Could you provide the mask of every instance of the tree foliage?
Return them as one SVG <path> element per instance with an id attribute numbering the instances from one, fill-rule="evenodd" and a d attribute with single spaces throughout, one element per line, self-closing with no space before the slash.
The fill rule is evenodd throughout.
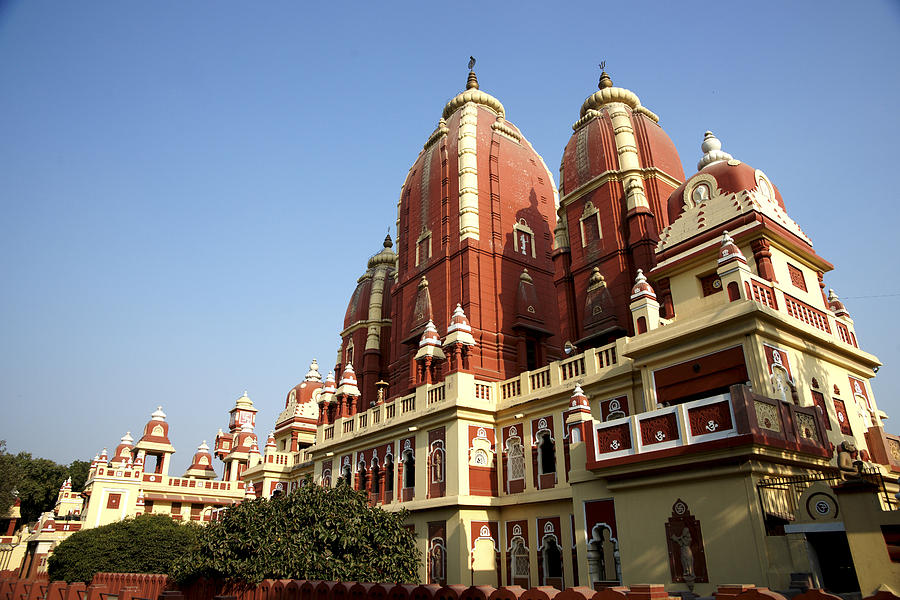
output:
<path id="1" fill-rule="evenodd" d="M 72 477 L 72 490 L 81 490 L 86 482 L 90 467 L 90 462 L 79 460 L 72 461 L 68 466 L 61 465 L 47 459 L 35 458 L 28 452 L 21 452 L 15 455 L 9 454 L 6 450 L 5 441 L 0 440 L 0 517 L 5 516 L 15 500 L 16 493 L 20 500 L 21 520 L 27 524 L 36 521 L 42 513 L 53 509 L 61 486 L 67 477 Z"/>
<path id="2" fill-rule="evenodd" d="M 48 568 L 50 580 L 82 581 L 89 582 L 97 572 L 112 572 L 169 573 L 174 563 L 195 547 L 200 526 L 191 523 L 183 524 L 173 521 L 169 516 L 148 514 L 99 527 L 78 531 L 63 541 L 49 558 Z"/>
<path id="3" fill-rule="evenodd" d="M 15 456 L 10 454 L 6 450 L 6 444 L 5 440 L 0 440 L 0 519 L 5 517 L 15 501 L 15 491 L 19 483 L 20 476 L 16 462 Z"/>
<path id="4" fill-rule="evenodd" d="M 368 505 L 366 494 L 343 486 L 326 488 L 314 485 L 308 479 L 306 484 L 290 494 L 275 498 L 246 501 L 225 511 L 222 519 L 201 530 L 197 549 L 178 562 L 173 575 L 183 584 L 199 577 L 221 579 L 240 584 L 255 584 L 266 578 L 278 578 L 411 583 L 417 581 L 420 558 L 413 533 L 403 525 L 407 512 L 390 512 Z"/>

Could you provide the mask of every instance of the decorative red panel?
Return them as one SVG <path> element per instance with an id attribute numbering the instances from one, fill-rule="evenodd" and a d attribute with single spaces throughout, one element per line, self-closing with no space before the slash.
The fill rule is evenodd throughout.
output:
<path id="1" fill-rule="evenodd" d="M 599 403 L 601 416 L 602 421 L 606 421 L 629 416 L 628 396 L 621 396 L 613 399 L 604 400 Z"/>
<path id="2" fill-rule="evenodd" d="M 733 427 L 728 401 L 723 401 L 687 410 L 691 433 L 692 436 L 697 436 L 729 430 Z"/>
<path id="3" fill-rule="evenodd" d="M 671 413 L 646 419 L 640 421 L 640 432 L 642 444 L 646 446 L 649 445 L 672 441 L 679 439 L 679 434 L 676 417 L 674 413 Z"/>
<path id="4" fill-rule="evenodd" d="M 805 283 L 805 279 L 801 270 L 793 265 L 788 264 L 788 269 L 790 277 L 791 283 L 796 287 L 806 292 L 807 288 Z"/>
<path id="5" fill-rule="evenodd" d="M 864 382 L 858 379 L 848 375 L 851 390 L 854 395 L 862 396 L 866 402 L 867 408 L 871 411 L 872 407 L 866 390 L 866 386 Z"/>
<path id="6" fill-rule="evenodd" d="M 793 375 L 788 355 L 786 351 L 769 345 L 763 344 L 763 347 L 769 369 L 769 374 L 773 373 L 773 367 L 778 366 L 784 368 L 788 375 L 791 381 L 793 381 Z"/>
<path id="7" fill-rule="evenodd" d="M 708 296 L 722 291 L 722 283 L 719 277 L 716 273 L 700 277 L 701 288 L 703 296 Z"/>
<path id="8" fill-rule="evenodd" d="M 597 432 L 597 446 L 599 454 L 622 451 L 632 448 L 632 443 L 629 425 L 625 423 L 613 426 L 600 428 Z"/>
<path id="9" fill-rule="evenodd" d="M 833 398 L 833 402 L 839 425 L 841 432 L 847 435 L 852 435 L 852 430 L 850 426 L 848 415 L 844 402 L 841 400 Z"/>
<path id="10" fill-rule="evenodd" d="M 832 428 L 824 396 L 821 392 L 815 391 L 811 391 L 812 398 L 814 405 L 820 409 L 824 420 L 826 429 L 830 431 Z"/>

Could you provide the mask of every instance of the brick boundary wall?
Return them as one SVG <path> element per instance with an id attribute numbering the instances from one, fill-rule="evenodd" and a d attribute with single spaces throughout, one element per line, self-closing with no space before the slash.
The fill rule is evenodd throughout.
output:
<path id="1" fill-rule="evenodd" d="M 228 588 L 220 582 L 201 580 L 186 588 L 179 589 L 163 574 L 98 573 L 88 585 L 80 581 L 69 584 L 62 581 L 49 582 L 46 578 L 22 579 L 0 572 L 0 600 L 679 600 L 677 596 L 669 596 L 663 585 L 636 585 L 615 587 L 599 591 L 586 587 L 572 587 L 561 591 L 548 585 L 526 589 L 516 586 L 496 588 L 489 586 L 391 584 L 296 580 L 265 580 L 253 588 Z M 714 594 L 715 600 L 789 600 L 785 596 L 765 588 L 751 585 L 720 585 Z M 817 588 L 796 596 L 791 600 L 842 600 Z M 863 600 L 900 600 L 898 596 L 885 591 L 881 591 Z"/>

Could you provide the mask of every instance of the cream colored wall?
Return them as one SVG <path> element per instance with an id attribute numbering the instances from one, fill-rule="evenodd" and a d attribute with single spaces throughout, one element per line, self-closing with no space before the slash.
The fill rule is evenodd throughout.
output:
<path id="1" fill-rule="evenodd" d="M 845 491 L 838 491 L 838 497 L 861 592 L 864 597 L 874 593 L 882 583 L 892 587 L 895 591 L 900 590 L 900 563 L 891 562 L 881 529 L 882 525 L 900 526 L 900 511 L 883 512 L 872 490 L 852 489 Z"/>
<path id="2" fill-rule="evenodd" d="M 665 525 L 672 514 L 672 506 L 680 497 L 688 506 L 690 511 L 700 522 L 707 566 L 711 581 L 707 584 L 696 583 L 694 591 L 702 595 L 713 593 L 717 584 L 741 582 L 767 586 L 776 589 L 786 589 L 788 580 L 765 569 L 769 561 L 758 523 L 754 522 L 752 507 L 756 506 L 755 486 L 749 485 L 749 474 L 704 469 L 669 477 L 644 478 L 638 486 L 613 488 L 623 581 L 625 585 L 649 582 L 665 583 L 670 592 L 688 589 L 685 585 L 672 583 L 669 563 Z M 578 487 L 575 497 L 577 511 L 582 511 L 586 500 L 609 497 L 609 493 L 595 483 Z M 589 585 L 588 565 L 585 552 L 579 552 L 580 574 L 582 585 Z M 575 521 L 581 528 L 579 536 L 583 535 L 583 516 Z"/>

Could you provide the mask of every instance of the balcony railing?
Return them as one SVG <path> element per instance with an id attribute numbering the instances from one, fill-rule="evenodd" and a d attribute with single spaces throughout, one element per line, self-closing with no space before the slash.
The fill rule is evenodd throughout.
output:
<path id="1" fill-rule="evenodd" d="M 815 407 L 802 407 L 754 394 L 744 385 L 732 386 L 730 393 L 676 405 L 604 422 L 594 421 L 592 438 L 593 454 L 588 454 L 588 469 L 603 468 L 623 459 L 628 461 L 653 458 L 659 451 L 688 446 L 698 447 L 707 442 L 721 441 L 726 446 L 728 438 L 735 438 L 735 442 L 758 443 L 825 456 L 831 452 L 823 422 Z"/>

